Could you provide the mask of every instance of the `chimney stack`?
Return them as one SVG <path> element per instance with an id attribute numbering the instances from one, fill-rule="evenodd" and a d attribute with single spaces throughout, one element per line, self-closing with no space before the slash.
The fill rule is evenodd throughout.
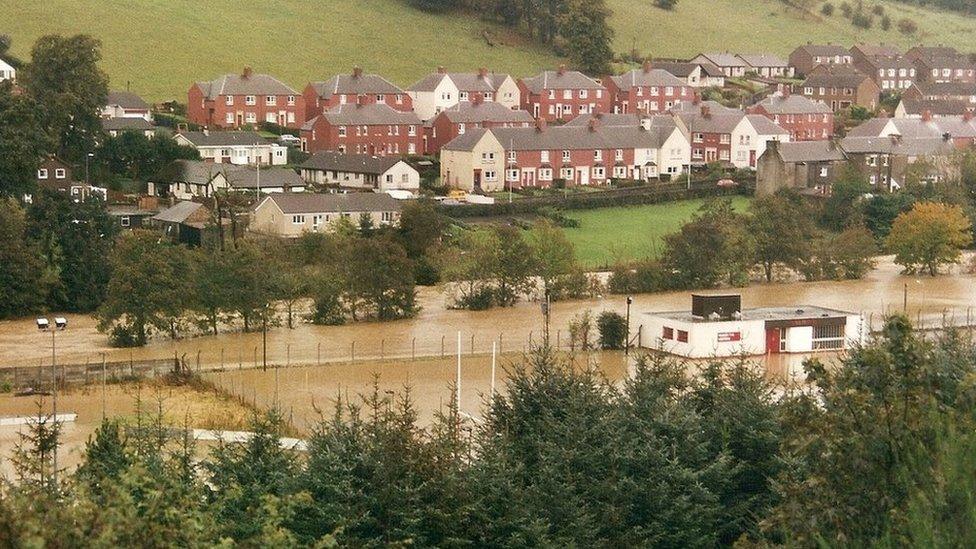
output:
<path id="1" fill-rule="evenodd" d="M 366 100 L 366 96 L 363 94 L 358 94 L 356 98 L 356 104 L 357 108 L 362 108 L 365 104 Z"/>
<path id="2" fill-rule="evenodd" d="M 354 66 L 352 75 L 354 78 L 358 78 L 362 76 L 362 68 L 359 66 Z"/>
<path id="3" fill-rule="evenodd" d="M 253 73 L 252 68 L 249 66 L 244 66 L 243 70 L 241 75 L 243 79 L 247 79 L 251 77 Z"/>
<path id="4" fill-rule="evenodd" d="M 546 130 L 547 125 L 547 121 L 543 118 L 540 117 L 540 118 L 536 120 L 535 128 L 537 133 L 540 133 Z"/>
<path id="5" fill-rule="evenodd" d="M 974 116 L 973 112 L 972 111 L 967 109 L 964 113 L 963 115 L 963 119 L 965 122 L 969 122 L 973 120 Z"/>
<path id="6" fill-rule="evenodd" d="M 922 114 L 922 121 L 925 122 L 931 122 L 933 117 L 932 112 L 931 110 L 924 110 Z"/>
<path id="7" fill-rule="evenodd" d="M 474 93 L 471 102 L 474 105 L 481 105 L 484 101 L 484 97 L 482 93 Z"/>
<path id="8" fill-rule="evenodd" d="M 591 132 L 595 132 L 597 127 L 598 123 L 597 119 L 593 118 L 589 118 L 591 119 L 588 122 L 588 130 Z"/>
<path id="9" fill-rule="evenodd" d="M 564 75 L 566 71 L 566 65 L 564 64 L 560 64 L 558 68 L 557 74 L 560 76 Z"/>
<path id="10" fill-rule="evenodd" d="M 443 66 L 438 66 L 437 69 L 437 73 L 440 74 L 446 74 L 446 68 Z"/>
<path id="11" fill-rule="evenodd" d="M 790 97 L 791 93 L 791 87 L 789 84 L 786 84 L 782 85 L 782 97 L 785 99 Z"/>
<path id="12" fill-rule="evenodd" d="M 643 63 L 643 71 L 645 74 L 650 72 L 652 67 L 652 62 L 649 60 L 645 60 Z"/>
<path id="13" fill-rule="evenodd" d="M 702 105 L 700 108 L 701 115 L 705 118 L 709 118 L 710 116 L 710 107 L 707 105 Z"/>
<path id="14" fill-rule="evenodd" d="M 701 97 L 699 94 L 695 93 L 693 97 L 692 104 L 697 106 L 701 104 Z"/>
<path id="15" fill-rule="evenodd" d="M 478 69 L 478 72 L 479 78 L 483 79 L 487 78 L 489 72 L 487 68 L 486 67 L 482 67 Z"/>

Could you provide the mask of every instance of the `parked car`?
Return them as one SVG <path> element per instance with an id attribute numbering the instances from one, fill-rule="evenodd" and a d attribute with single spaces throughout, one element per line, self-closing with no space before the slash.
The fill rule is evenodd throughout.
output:
<path id="1" fill-rule="evenodd" d="M 279 137 L 279 143 L 283 145 L 290 146 L 297 146 L 300 144 L 300 140 L 298 137 L 288 134 L 284 134 Z"/>
<path id="2" fill-rule="evenodd" d="M 717 186 L 722 188 L 726 188 L 733 187 L 738 185 L 738 183 L 731 179 L 722 179 L 717 182 Z"/>

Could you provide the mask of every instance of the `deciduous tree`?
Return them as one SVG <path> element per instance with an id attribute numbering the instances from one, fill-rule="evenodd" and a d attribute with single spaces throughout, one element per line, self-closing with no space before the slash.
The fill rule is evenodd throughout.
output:
<path id="1" fill-rule="evenodd" d="M 961 248 L 969 245 L 972 241 L 971 223 L 960 206 L 928 202 L 916 203 L 910 212 L 900 214 L 895 220 L 890 233 L 885 241 L 886 248 L 896 255 L 895 262 L 904 267 L 906 272 L 913 273 L 923 271 L 934 277 L 938 272 L 940 267 L 958 262 Z"/>

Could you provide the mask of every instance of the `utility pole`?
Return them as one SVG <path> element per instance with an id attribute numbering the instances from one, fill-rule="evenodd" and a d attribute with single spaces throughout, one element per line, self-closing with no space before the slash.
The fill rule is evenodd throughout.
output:
<path id="1" fill-rule="evenodd" d="M 461 402 L 461 336 L 461 331 L 457 331 L 457 342 L 456 373 L 456 403 L 458 415 L 460 418 Z"/>
<path id="2" fill-rule="evenodd" d="M 630 338 L 630 314 L 632 302 L 633 300 L 631 296 L 626 297 L 626 328 L 625 351 L 625 356 L 629 356 Z"/>
<path id="3" fill-rule="evenodd" d="M 53 415 L 52 428 L 57 429 L 57 402 L 58 404 L 57 396 L 58 392 L 57 387 L 56 347 L 56 334 L 57 328 L 51 329 L 52 339 L 52 370 L 53 378 L 52 401 Z M 57 488 L 58 462 L 58 443 L 54 443 L 52 452 L 53 462 L 52 478 L 54 482 L 55 488 Z"/>
<path id="4" fill-rule="evenodd" d="M 263 365 L 263 371 L 267 371 L 267 312 L 266 307 L 262 317 L 262 343 Z"/>
<path id="5" fill-rule="evenodd" d="M 550 293 L 547 288 L 545 291 L 545 299 L 541 306 L 544 317 L 544 347 L 549 348 L 550 326 L 550 311 L 551 307 L 550 298 Z"/>

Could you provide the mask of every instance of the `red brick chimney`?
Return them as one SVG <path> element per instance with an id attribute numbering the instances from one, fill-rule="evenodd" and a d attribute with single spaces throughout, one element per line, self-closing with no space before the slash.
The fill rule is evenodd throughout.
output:
<path id="1" fill-rule="evenodd" d="M 482 67 L 478 69 L 478 72 L 479 78 L 483 79 L 487 78 L 487 77 L 489 73 L 488 69 L 486 67 Z"/>
<path id="2" fill-rule="evenodd" d="M 438 66 L 437 69 L 437 73 L 442 74 L 446 74 L 447 71 L 445 67 L 443 66 Z"/>
<path id="3" fill-rule="evenodd" d="M 362 108 L 366 103 L 366 96 L 363 94 L 358 94 L 356 98 L 356 104 L 357 108 Z"/>
<path id="4" fill-rule="evenodd" d="M 933 116 L 931 110 L 924 110 L 922 114 L 922 121 L 925 122 L 929 122 L 932 120 Z"/>
<path id="5" fill-rule="evenodd" d="M 471 102 L 474 105 L 480 105 L 484 102 L 484 98 L 482 93 L 474 93 Z"/>
<path id="6" fill-rule="evenodd" d="M 595 132 L 597 128 L 598 124 L 598 120 L 595 118 L 591 118 L 588 122 L 588 130 L 591 132 Z"/>
<path id="7" fill-rule="evenodd" d="M 693 105 L 700 105 L 701 101 L 701 97 L 699 94 L 695 93 L 692 101 Z"/>
<path id="8" fill-rule="evenodd" d="M 354 66 L 352 75 L 354 78 L 358 78 L 362 76 L 362 68 L 359 66 Z"/>
<path id="9" fill-rule="evenodd" d="M 557 74 L 560 76 L 564 75 L 566 71 L 566 65 L 564 64 L 560 64 L 558 68 Z"/>
<path id="10" fill-rule="evenodd" d="M 973 120 L 974 116 L 973 112 L 967 109 L 964 113 L 963 116 L 963 120 L 966 122 Z"/>
<path id="11" fill-rule="evenodd" d="M 643 63 L 643 72 L 648 74 L 651 70 L 652 66 L 652 62 L 649 60 L 645 60 Z"/>
<path id="12" fill-rule="evenodd" d="M 785 83 L 782 87 L 782 97 L 785 99 L 790 97 L 791 95 L 792 90 L 790 85 Z"/>
<path id="13" fill-rule="evenodd" d="M 700 108 L 701 115 L 705 118 L 709 118 L 710 116 L 710 107 L 707 105 L 702 105 Z"/>
<path id="14" fill-rule="evenodd" d="M 251 77 L 253 73 L 252 68 L 249 66 L 244 66 L 243 70 L 241 75 L 243 79 L 247 79 Z"/>
<path id="15" fill-rule="evenodd" d="M 546 130 L 547 126 L 547 123 L 545 119 L 540 117 L 540 118 L 536 120 L 536 124 L 535 125 L 536 131 L 540 133 Z"/>

